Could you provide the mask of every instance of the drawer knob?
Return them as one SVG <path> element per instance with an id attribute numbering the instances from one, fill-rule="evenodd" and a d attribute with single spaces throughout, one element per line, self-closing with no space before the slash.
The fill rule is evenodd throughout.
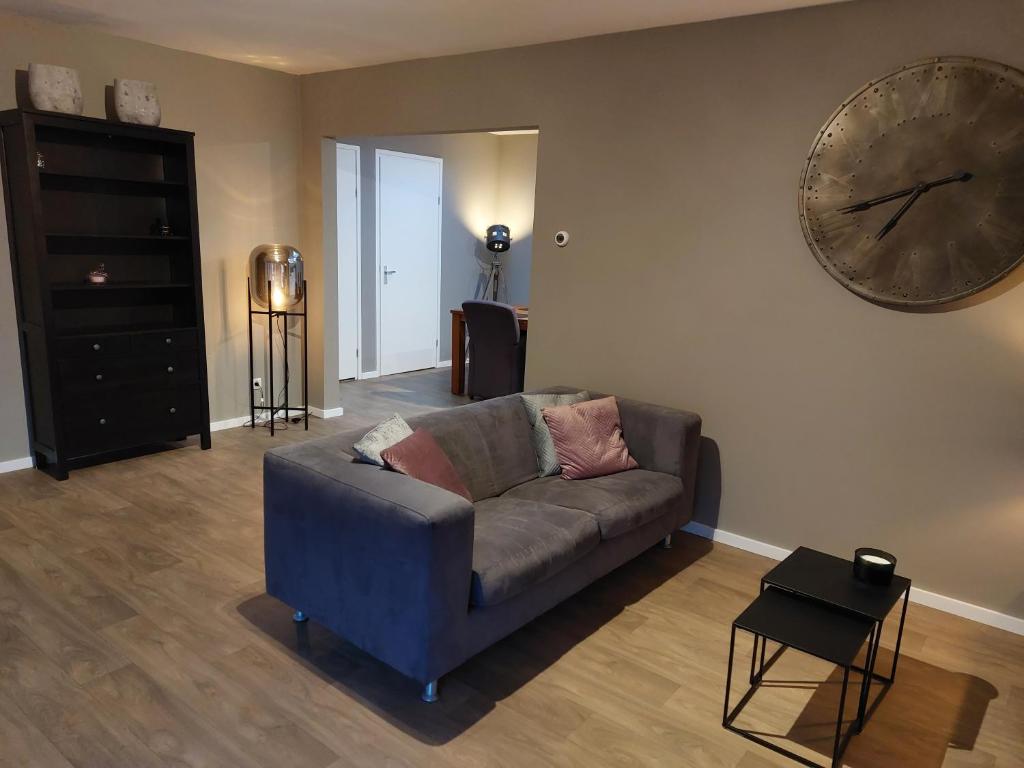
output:
<path id="1" fill-rule="evenodd" d="M 95 380 L 98 381 L 102 381 L 103 379 L 103 374 L 99 373 L 95 375 Z"/>
<path id="2" fill-rule="evenodd" d="M 165 339 L 165 343 L 168 345 L 172 344 L 172 338 L 170 337 L 166 337 Z"/>
<path id="3" fill-rule="evenodd" d="M 105 425 L 106 423 L 106 419 L 104 418 L 100 418 L 99 420 L 99 424 L 101 425 Z"/>
<path id="4" fill-rule="evenodd" d="M 101 349 L 101 345 L 98 343 L 93 343 L 92 347 L 94 351 L 98 351 Z"/>
<path id="5" fill-rule="evenodd" d="M 176 413 L 176 408 L 174 407 L 170 407 L 169 409 L 169 413 L 174 414 Z"/>
<path id="6" fill-rule="evenodd" d="M 167 372 L 169 373 L 173 373 L 174 371 L 174 370 L 173 366 L 168 366 L 167 368 Z"/>

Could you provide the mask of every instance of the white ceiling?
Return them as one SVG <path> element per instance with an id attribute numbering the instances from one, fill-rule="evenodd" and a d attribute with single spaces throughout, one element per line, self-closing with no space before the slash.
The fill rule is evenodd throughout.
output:
<path id="1" fill-rule="evenodd" d="M 545 42 L 835 2 L 842 0 L 215 0 L 213 0 L 0 0 L 0 8 L 173 48 L 295 73 L 306 73 Z"/>

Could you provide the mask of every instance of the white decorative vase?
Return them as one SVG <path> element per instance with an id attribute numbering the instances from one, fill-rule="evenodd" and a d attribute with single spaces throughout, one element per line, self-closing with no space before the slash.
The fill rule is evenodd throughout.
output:
<path id="1" fill-rule="evenodd" d="M 80 115 L 83 110 L 83 101 L 79 76 L 75 69 L 52 65 L 30 63 L 28 67 L 28 81 L 29 97 L 34 108 L 38 110 Z"/>
<path id="2" fill-rule="evenodd" d="M 114 82 L 114 104 L 116 114 L 120 122 L 153 126 L 159 126 L 161 119 L 161 110 L 155 85 L 146 81 L 123 79 L 117 78 Z"/>

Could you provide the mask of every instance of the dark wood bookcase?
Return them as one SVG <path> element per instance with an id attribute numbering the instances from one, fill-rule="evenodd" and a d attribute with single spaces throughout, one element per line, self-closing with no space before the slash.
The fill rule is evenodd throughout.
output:
<path id="1" fill-rule="evenodd" d="M 190 132 L 120 124 L 96 119 L 25 110 L 0 111 L 3 180 L 30 440 L 35 466 L 63 480 L 74 467 L 129 455 L 140 448 L 199 435 L 202 449 L 211 447 L 193 141 Z M 89 284 L 87 274 L 102 263 L 109 276 L 107 283 Z"/>

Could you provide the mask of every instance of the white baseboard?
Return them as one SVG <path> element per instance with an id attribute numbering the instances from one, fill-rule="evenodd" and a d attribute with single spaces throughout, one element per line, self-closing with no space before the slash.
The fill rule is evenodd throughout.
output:
<path id="1" fill-rule="evenodd" d="M 326 410 L 310 406 L 309 410 L 311 415 L 321 419 L 326 419 L 338 417 L 343 415 L 344 411 L 343 407 L 339 407 Z"/>
<path id="2" fill-rule="evenodd" d="M 953 598 L 911 586 L 910 601 L 1019 635 L 1024 635 L 1024 619 L 1015 617 Z M 790 554 L 790 550 L 696 522 L 691 521 L 681 529 L 689 533 L 776 560 L 782 560 Z"/>
<path id="3" fill-rule="evenodd" d="M 240 416 L 218 421 L 211 422 L 210 426 L 211 432 L 220 431 L 246 425 L 249 421 L 249 416 Z"/>
<path id="4" fill-rule="evenodd" d="M 452 367 L 452 361 L 450 358 L 449 360 L 439 361 L 435 367 L 440 368 Z"/>
<path id="5" fill-rule="evenodd" d="M 911 593 L 910 598 L 912 602 L 930 607 L 1019 635 L 1024 635 L 1024 619 L 1018 618 L 989 609 L 915 587 L 911 587 Z"/>
<path id="6" fill-rule="evenodd" d="M 31 468 L 33 467 L 33 460 L 31 456 L 27 456 L 10 460 L 0 461 L 0 474 Z"/>
<path id="7" fill-rule="evenodd" d="M 789 550 L 716 528 L 697 522 L 692 521 L 681 529 L 698 536 L 761 555 L 776 560 L 782 560 L 790 554 Z"/>
<path id="8" fill-rule="evenodd" d="M 359 380 L 376 378 L 380 376 L 379 371 L 374 370 L 374 371 L 363 372 L 358 375 Z"/>

